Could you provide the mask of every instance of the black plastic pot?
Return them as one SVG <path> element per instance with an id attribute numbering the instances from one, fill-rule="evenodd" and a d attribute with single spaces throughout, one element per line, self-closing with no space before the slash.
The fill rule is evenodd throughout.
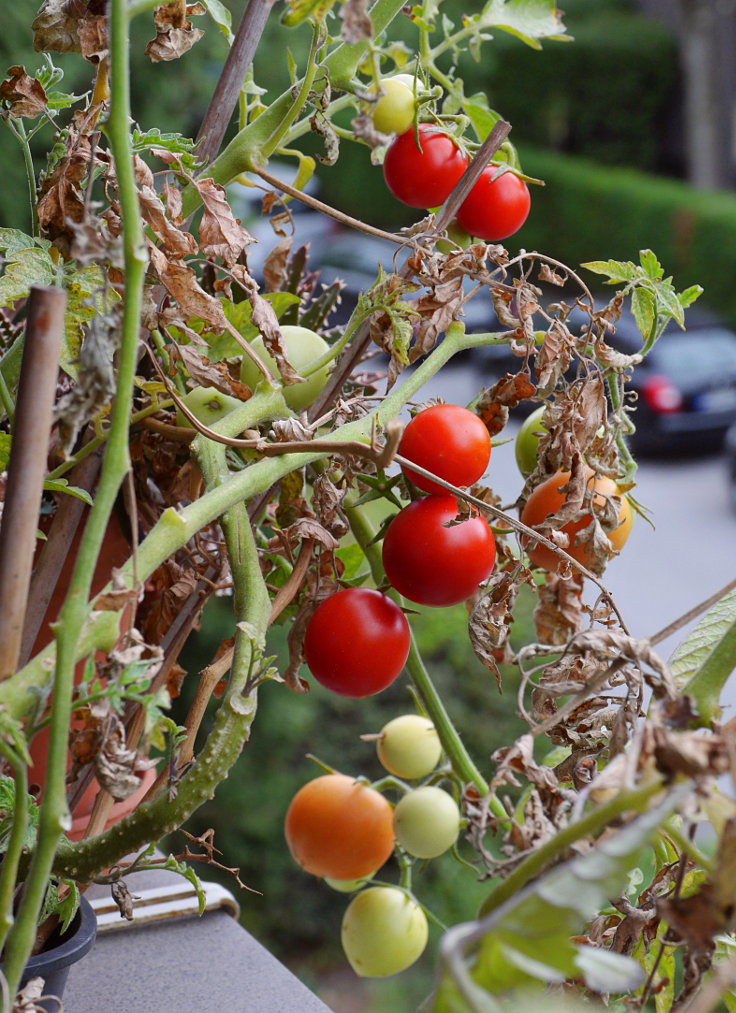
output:
<path id="1" fill-rule="evenodd" d="M 21 987 L 34 977 L 43 977 L 44 983 L 43 996 L 62 998 L 70 967 L 88 953 L 95 941 L 97 925 L 95 912 L 87 900 L 81 896 L 80 906 L 68 929 L 63 935 L 57 931 L 50 936 L 45 950 L 31 958 L 26 965 L 22 980 Z M 55 1013 L 59 1008 L 57 1003 L 50 998 L 39 1002 L 39 1008 Z"/>

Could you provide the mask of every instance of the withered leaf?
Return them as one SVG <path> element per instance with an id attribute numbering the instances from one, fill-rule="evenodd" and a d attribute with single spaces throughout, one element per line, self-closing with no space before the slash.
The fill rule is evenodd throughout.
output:
<path id="1" fill-rule="evenodd" d="M 264 261 L 263 274 L 266 291 L 271 292 L 278 292 L 284 287 L 287 277 L 287 264 L 292 244 L 292 237 L 287 237 L 280 240 L 269 253 Z"/>
<path id="2" fill-rule="evenodd" d="M 109 45 L 107 16 L 92 16 L 79 21 L 78 32 L 81 53 L 88 62 L 95 64 L 99 63 L 102 59 L 107 57 Z"/>
<path id="3" fill-rule="evenodd" d="M 23 66 L 16 65 L 9 68 L 7 72 L 8 78 L 0 83 L 0 98 L 8 104 L 8 112 L 12 118 L 34 118 L 42 113 L 48 104 L 48 100 L 44 88 L 38 80 L 27 74 Z"/>
<path id="4" fill-rule="evenodd" d="M 409 356 L 410 361 L 414 361 L 425 354 L 433 348 L 438 338 L 459 315 L 464 297 L 462 277 L 458 276 L 441 282 L 434 286 L 412 304 L 413 311 L 419 315 L 420 319 L 415 331 L 415 337 Z"/>
<path id="5" fill-rule="evenodd" d="M 34 35 L 34 47 L 36 51 L 57 52 L 80 52 L 80 44 L 78 30 L 80 20 L 88 15 L 89 4 L 84 0 L 45 0 L 32 24 Z"/>
<path id="6" fill-rule="evenodd" d="M 205 8 L 201 3 L 187 4 L 185 10 L 177 1 L 160 5 L 155 11 L 154 18 L 157 30 L 157 37 L 147 44 L 145 53 L 154 62 L 167 62 L 177 59 L 186 53 L 205 33 L 199 29 L 194 29 L 188 17 L 205 14 Z"/>
<path id="7" fill-rule="evenodd" d="M 372 23 L 368 11 L 368 0 L 344 0 L 340 9 L 340 17 L 342 21 L 342 37 L 347 44 L 354 44 L 371 38 L 373 31 Z"/>
<path id="8" fill-rule="evenodd" d="M 169 219 L 164 205 L 153 185 L 140 185 L 138 191 L 139 204 L 143 218 L 161 241 L 163 250 L 167 255 L 176 258 L 181 258 L 196 252 L 197 245 L 193 236 L 187 232 L 183 232 Z"/>
<path id="9" fill-rule="evenodd" d="M 199 227 L 200 243 L 205 256 L 222 259 L 228 266 L 236 262 L 247 245 L 254 242 L 254 238 L 235 218 L 228 202 L 225 189 L 210 178 L 195 181 L 195 185 L 202 200 L 204 211 Z"/>
<path id="10" fill-rule="evenodd" d="M 186 315 L 201 318 L 213 327 L 222 331 L 226 329 L 226 319 L 221 305 L 218 299 L 210 295 L 202 289 L 193 270 L 181 261 L 171 259 L 161 250 L 149 243 L 149 251 L 153 268 L 164 286 Z"/>
<path id="11" fill-rule="evenodd" d="M 127 748 L 124 726 L 117 716 L 109 715 L 101 746 L 95 761 L 97 779 L 102 787 L 117 801 L 122 801 L 130 797 L 140 786 L 140 780 L 136 773 L 155 766 L 155 761 L 139 759 L 136 750 Z"/>
<path id="12" fill-rule="evenodd" d="M 345 488 L 339 490 L 332 481 L 328 473 L 324 471 L 313 483 L 312 507 L 319 521 L 330 534 L 339 539 L 348 531 L 349 525 L 342 509 L 342 503 L 346 492 Z"/>
<path id="13" fill-rule="evenodd" d="M 545 644 L 564 644 L 584 627 L 584 616 L 582 606 L 582 576 L 573 574 L 568 580 L 548 573 L 546 583 L 538 588 L 538 602 L 534 611 L 534 620 L 539 642 Z"/>
<path id="14" fill-rule="evenodd" d="M 518 586 L 507 571 L 494 576 L 489 592 L 481 597 L 476 603 L 469 617 L 469 635 L 474 652 L 484 666 L 494 674 L 500 691 L 502 686 L 497 656 L 499 648 L 503 648 L 508 639 L 514 602 L 518 591 Z"/>
<path id="15" fill-rule="evenodd" d="M 133 907 L 133 901 L 132 896 L 123 878 L 119 878 L 111 883 L 111 895 L 119 910 L 122 917 L 129 921 L 134 920 Z"/>
<path id="16" fill-rule="evenodd" d="M 572 336 L 566 326 L 558 320 L 554 320 L 549 329 L 546 333 L 542 344 L 537 353 L 535 363 L 538 380 L 539 395 L 545 396 L 553 390 L 571 363 L 573 348 Z"/>

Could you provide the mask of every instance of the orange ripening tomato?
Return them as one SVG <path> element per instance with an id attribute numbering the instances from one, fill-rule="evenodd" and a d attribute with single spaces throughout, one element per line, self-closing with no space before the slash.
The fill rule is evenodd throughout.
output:
<path id="1" fill-rule="evenodd" d="M 326 774 L 308 782 L 294 796 L 286 813 L 285 834 L 292 858 L 307 871 L 317 876 L 343 880 L 350 880 L 370 876 L 385 863 L 392 853 L 394 846 L 393 810 L 387 799 L 377 791 L 344 774 Z"/>
<path id="2" fill-rule="evenodd" d="M 562 490 L 570 478 L 570 472 L 558 472 L 535 488 L 526 503 L 519 519 L 529 527 L 535 528 L 549 516 L 558 512 L 565 503 L 565 496 Z M 565 551 L 583 566 L 589 567 L 591 560 L 587 545 L 575 544 L 576 534 L 591 523 L 590 513 L 584 513 L 581 517 L 564 525 L 560 530 L 569 536 L 569 543 Z M 607 535 L 612 551 L 619 551 L 628 539 L 633 521 L 632 510 L 626 497 L 622 495 L 619 511 L 619 525 Z M 532 565 L 553 572 L 564 566 L 564 560 L 544 545 L 538 543 L 527 551 Z M 604 507 L 604 496 L 621 495 L 614 481 L 606 476 L 594 477 L 592 473 L 587 483 L 594 488 L 593 505 L 595 509 Z"/>

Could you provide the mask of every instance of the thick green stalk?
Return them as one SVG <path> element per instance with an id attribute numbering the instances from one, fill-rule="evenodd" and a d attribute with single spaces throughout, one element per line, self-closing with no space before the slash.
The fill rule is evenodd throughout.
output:
<path id="1" fill-rule="evenodd" d="M 118 490 L 129 467 L 128 428 L 136 363 L 144 278 L 147 262 L 138 206 L 129 135 L 130 110 L 127 0 L 111 0 L 109 7 L 111 70 L 111 111 L 108 133 L 116 167 L 123 224 L 123 243 L 126 278 L 116 394 L 112 409 L 110 431 L 95 501 L 85 529 L 66 598 L 56 628 L 56 662 L 45 790 L 40 812 L 38 836 L 16 921 L 8 937 L 4 965 L 11 995 L 16 993 L 21 974 L 31 949 L 58 842 L 70 822 L 65 790 L 67 747 L 77 646 L 87 615 L 92 576 Z"/>
<path id="2" fill-rule="evenodd" d="M 663 785 L 659 780 L 644 786 L 622 792 L 607 803 L 593 810 L 579 820 L 561 829 L 549 840 L 543 844 L 517 866 L 512 873 L 497 886 L 481 905 L 478 917 L 483 918 L 515 895 L 573 844 L 577 841 L 600 832 L 607 826 L 626 813 L 633 811 L 643 812 L 651 798 L 663 791 Z"/>
<path id="3" fill-rule="evenodd" d="M 263 151 L 270 137 L 279 132 L 281 124 L 287 121 L 294 102 L 290 88 L 254 120 L 241 130 L 214 161 L 206 168 L 206 176 L 223 185 L 227 185 L 241 173 L 252 169 L 264 160 Z M 323 68 L 327 73 L 334 88 L 341 88 L 350 82 L 368 47 L 367 42 L 352 44 L 342 43 L 324 61 Z M 381 34 L 401 11 L 405 0 L 377 0 L 369 11 L 376 37 Z M 195 186 L 189 186 L 183 192 L 183 204 L 182 213 L 185 218 L 195 211 L 201 202 Z"/>
<path id="4" fill-rule="evenodd" d="M 231 476 L 224 482 L 181 510 L 167 509 L 139 548 L 137 559 L 139 581 L 145 580 L 172 553 L 178 550 L 203 527 L 219 517 L 238 501 L 252 498 L 268 489 L 289 471 L 329 456 L 325 451 L 305 451 L 262 460 Z M 458 352 L 487 344 L 494 339 L 492 335 L 449 332 L 444 340 L 401 385 L 397 385 L 378 407 L 364 417 L 344 425 L 331 434 L 331 439 L 342 441 L 359 440 L 369 442 L 373 420 L 383 426 L 398 414 L 402 407 Z M 36 688 L 48 684 L 55 651 L 53 645 L 36 656 L 11 679 L 0 684 L 0 704 L 14 717 L 23 718 L 35 710 L 38 697 Z M 234 435 L 252 424 L 245 421 L 250 414 L 268 418 L 269 407 L 273 418 L 285 406 L 280 391 L 259 393 L 219 423 L 218 428 L 223 435 Z M 97 646 L 95 637 L 99 631 L 101 649 L 109 649 L 115 615 L 109 611 L 92 615 L 85 631 L 88 650 Z M 127 584 L 132 587 L 133 565 L 131 558 L 122 570 Z"/>
<path id="5" fill-rule="evenodd" d="M 322 33 L 322 27 L 320 23 L 313 27 L 313 36 L 308 57 L 307 68 L 296 97 L 293 101 L 290 109 L 266 141 L 261 151 L 263 158 L 267 160 L 281 144 L 288 131 L 305 106 L 311 90 L 318 70 L 317 59 Z"/>

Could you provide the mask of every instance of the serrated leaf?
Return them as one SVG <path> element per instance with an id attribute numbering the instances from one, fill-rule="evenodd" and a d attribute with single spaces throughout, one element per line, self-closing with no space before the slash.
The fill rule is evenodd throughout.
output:
<path id="1" fill-rule="evenodd" d="M 479 17 L 479 29 L 499 28 L 515 36 L 534 48 L 541 48 L 538 40 L 545 38 L 558 41 L 570 41 L 570 37 L 565 34 L 565 27 L 561 20 L 562 12 L 558 9 L 556 0 L 489 0 Z"/>
<path id="2" fill-rule="evenodd" d="M 5 852 L 13 824 L 13 817 L 16 795 L 14 779 L 6 775 L 0 775 L 0 852 Z M 31 849 L 35 842 L 39 818 L 39 809 L 35 799 L 28 793 L 26 799 L 26 808 L 28 821 L 23 840 L 23 850 Z"/>
<path id="3" fill-rule="evenodd" d="M 0 228 L 0 251 L 6 252 L 6 259 L 10 259 L 18 250 L 38 248 L 45 250 L 50 249 L 51 245 L 50 241 L 42 239 L 38 239 L 28 235 L 19 230 L 7 228 Z"/>
<path id="4" fill-rule="evenodd" d="M 79 906 L 80 900 L 80 892 L 78 886 L 74 881 L 66 879 L 62 881 L 68 890 L 62 900 L 57 900 L 55 912 L 58 916 L 60 920 L 60 930 L 62 934 L 67 930 L 73 919 Z"/>
<path id="5" fill-rule="evenodd" d="M 611 260 L 607 261 L 596 261 L 584 263 L 581 266 L 594 273 L 606 276 L 609 280 L 609 283 L 625 282 L 633 280 L 636 274 L 636 266 L 630 262 L 621 262 Z"/>
<path id="6" fill-rule="evenodd" d="M 89 493 L 85 490 L 78 487 L 69 485 L 66 479 L 61 478 L 59 479 L 45 479 L 43 486 L 44 491 L 55 493 L 65 493 L 83 501 L 92 507 L 93 501 Z"/>
<path id="7" fill-rule="evenodd" d="M 725 683 L 736 666 L 736 588 L 727 594 L 706 613 L 691 632 L 675 650 L 669 662 L 672 674 L 679 689 L 693 697 L 700 715 L 705 723 L 720 714 L 720 696 Z"/>
<path id="8" fill-rule="evenodd" d="M 660 282 L 656 287 L 658 307 L 659 312 L 674 319 L 681 327 L 684 327 L 684 314 L 683 307 L 671 283 L 671 279 L 667 279 L 663 282 Z"/>
<path id="9" fill-rule="evenodd" d="M 660 280 L 663 276 L 663 269 L 656 256 L 652 251 L 647 249 L 640 251 L 640 263 L 647 277 L 653 280 Z"/>
<path id="10" fill-rule="evenodd" d="M 219 0 L 202 0 L 203 3 L 208 13 L 227 40 L 228 44 L 232 44 L 234 37 L 231 29 L 232 25 L 232 17 L 230 12 L 224 4 Z"/>
<path id="11" fill-rule="evenodd" d="M 36 247 L 16 249 L 12 252 L 8 251 L 0 280 L 0 306 L 9 306 L 17 300 L 27 296 L 32 286 L 52 286 L 57 279 L 57 268 L 46 250 Z"/>
<path id="12" fill-rule="evenodd" d="M 687 308 L 695 302 L 704 291 L 701 285 L 694 285 L 690 287 L 677 295 L 678 299 L 683 308 Z"/>
<path id="13" fill-rule="evenodd" d="M 635 289 L 632 295 L 632 311 L 637 325 L 644 339 L 647 340 L 651 335 L 657 319 L 656 308 L 656 298 L 650 289 L 640 287 Z"/>
<path id="14" fill-rule="evenodd" d="M 104 313 L 107 308 L 106 302 L 108 298 L 120 298 L 106 287 L 102 269 L 97 264 L 91 264 L 81 269 L 72 268 L 67 271 L 63 281 L 67 294 L 67 304 L 65 316 L 65 332 L 59 362 L 62 369 L 75 380 L 78 375 L 77 361 L 85 331 L 83 326 L 96 316 Z"/>

